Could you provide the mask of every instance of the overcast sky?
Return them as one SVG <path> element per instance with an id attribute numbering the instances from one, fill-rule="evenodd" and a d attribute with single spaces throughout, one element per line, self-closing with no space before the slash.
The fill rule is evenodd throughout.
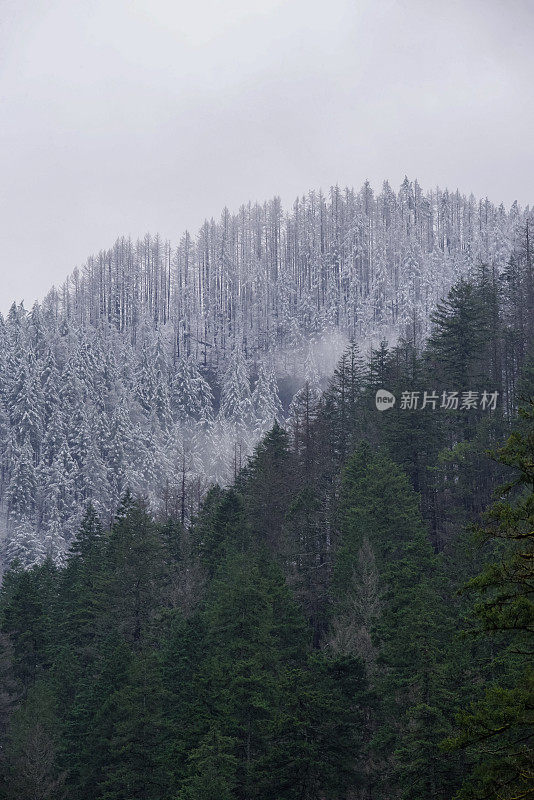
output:
<path id="1" fill-rule="evenodd" d="M 219 0 L 0 0 L 0 311 L 23 299 L 27 307 L 94 252 L 111 245 L 117 236 L 158 232 L 175 243 L 186 229 L 196 232 L 205 217 L 218 216 L 225 205 L 236 211 L 241 203 L 280 195 L 286 205 L 306 190 L 338 184 L 359 187 L 367 177 L 377 189 L 387 177 L 397 188 L 406 173 L 427 188 L 438 184 L 510 205 L 515 198 L 523 205 L 534 203 L 534 0 Z"/>

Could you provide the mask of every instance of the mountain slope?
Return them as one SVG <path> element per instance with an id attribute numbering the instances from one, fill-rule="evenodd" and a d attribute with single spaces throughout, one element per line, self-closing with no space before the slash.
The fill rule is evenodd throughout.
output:
<path id="1" fill-rule="evenodd" d="M 77 527 L 84 502 L 92 500 L 100 514 L 110 516 L 127 486 L 148 497 L 154 509 L 189 519 L 210 481 L 224 482 L 241 467 L 254 444 L 276 419 L 284 421 L 295 393 L 305 381 L 317 394 L 349 337 L 356 340 L 364 351 L 383 338 L 392 341 L 404 336 L 418 345 L 428 333 L 431 312 L 456 279 L 485 270 L 501 275 L 522 240 L 527 213 L 437 190 L 424 195 L 419 186 L 406 180 L 396 195 L 386 183 L 376 196 L 367 183 L 359 192 L 331 188 L 328 199 L 313 191 L 284 214 L 279 201 L 244 207 L 234 216 L 225 209 L 219 223 L 206 221 L 195 240 L 186 233 L 176 249 L 149 235 L 136 244 L 123 239 L 88 262 L 29 312 L 15 305 L 0 325 L 0 444 L 2 452 L 0 498 L 5 515 L 4 559 L 35 563 L 49 553 L 60 560 Z"/>

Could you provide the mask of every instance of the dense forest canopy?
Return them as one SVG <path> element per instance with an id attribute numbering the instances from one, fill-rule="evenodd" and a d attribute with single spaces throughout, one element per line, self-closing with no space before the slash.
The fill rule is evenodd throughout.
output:
<path id="1" fill-rule="evenodd" d="M 359 192 L 333 187 L 327 196 L 314 192 L 296 201 L 291 211 L 284 213 L 278 200 L 244 207 L 234 216 L 225 209 L 219 222 L 207 221 L 195 239 L 186 233 L 175 249 L 155 236 L 135 243 L 123 239 L 93 258 L 30 311 L 14 305 L 0 325 L 0 532 L 4 564 L 15 558 L 28 565 L 41 562 L 47 554 L 61 562 L 79 525 L 84 504 L 89 500 L 108 523 L 127 488 L 146 497 L 155 514 L 178 513 L 183 524 L 191 521 L 209 485 L 233 480 L 273 421 L 295 427 L 305 385 L 311 397 L 318 398 L 349 340 L 357 343 L 364 359 L 383 342 L 409 341 L 418 352 L 430 334 L 432 313 L 458 279 L 481 280 L 483 300 L 468 285 L 457 292 L 471 293 L 471 305 L 464 305 L 463 341 L 451 331 L 453 351 L 439 353 L 440 366 L 457 357 L 461 359 L 448 390 L 460 389 L 473 359 L 478 359 L 477 387 L 481 389 L 481 375 L 491 375 L 491 389 L 499 389 L 508 414 L 514 408 L 515 386 L 532 326 L 531 253 L 529 210 L 511 209 L 440 190 L 424 194 L 418 184 L 405 180 L 397 194 L 386 183 L 377 195 L 366 182 Z M 477 336 L 493 342 L 501 325 L 507 332 L 497 350 L 478 349 Z M 372 356 L 372 369 L 378 374 L 380 356 Z M 441 311 L 445 326 L 452 307 Z"/>
<path id="2" fill-rule="evenodd" d="M 0 603 L 0 738 L 0 797 L 71 800 L 286 800 L 514 800 L 534 797 L 532 742 L 534 701 L 532 684 L 534 477 L 534 368 L 532 333 L 516 325 L 518 304 L 528 306 L 531 275 L 525 254 L 513 258 L 504 279 L 483 270 L 475 280 L 458 282 L 435 312 L 432 333 L 423 351 L 407 340 L 374 349 L 366 361 L 354 341 L 346 348 L 323 394 L 307 381 L 294 400 L 289 432 L 275 421 L 226 487 L 213 486 L 189 521 L 171 504 L 154 518 L 145 500 L 126 490 L 110 523 L 92 502 L 81 507 L 82 521 L 60 566 L 49 557 L 26 571 L 15 562 L 5 576 Z M 496 407 L 394 408 L 380 413 L 374 403 L 377 387 L 479 389 L 489 383 L 500 393 Z"/>
<path id="3" fill-rule="evenodd" d="M 124 241 L 97 257 L 29 312 L 16 305 L 0 323 L 0 450 L 4 577 L 0 598 L 0 798 L 23 800 L 525 800 L 534 798 L 532 684 L 534 476 L 534 285 L 530 214 L 440 192 L 425 195 L 406 180 L 397 196 L 388 187 L 308 196 L 283 217 L 278 201 L 206 224 L 195 243 L 186 235 L 175 252 L 155 238 L 134 245 Z M 396 405 L 380 412 L 375 402 L 378 390 L 395 394 Z"/>

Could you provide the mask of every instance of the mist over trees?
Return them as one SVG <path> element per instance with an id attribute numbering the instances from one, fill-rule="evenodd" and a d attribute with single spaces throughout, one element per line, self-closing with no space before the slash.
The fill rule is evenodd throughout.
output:
<path id="1" fill-rule="evenodd" d="M 79 525 L 83 506 L 88 500 L 109 521 L 126 489 L 145 497 L 155 514 L 177 514 L 184 525 L 194 516 L 209 485 L 233 480 L 273 421 L 290 426 L 299 447 L 306 447 L 315 405 L 349 340 L 354 341 L 365 358 L 373 351 L 370 368 L 379 384 L 382 379 L 379 342 L 405 340 L 419 350 L 431 330 L 433 311 L 446 320 L 459 295 L 438 306 L 457 279 L 482 279 L 486 298 L 481 312 L 474 294 L 463 337 L 451 338 L 452 354 L 436 346 L 436 364 L 455 358 L 468 369 L 481 331 L 486 338 L 497 325 L 506 327 L 505 344 L 491 358 L 495 388 L 500 386 L 510 411 L 532 321 L 533 296 L 524 290 L 533 266 L 527 212 L 439 190 L 424 194 L 418 184 L 405 180 L 397 194 L 386 183 L 377 195 L 367 183 L 358 191 L 333 187 L 327 196 L 311 192 L 285 213 L 277 199 L 263 205 L 248 205 L 233 216 L 225 209 L 219 222 L 207 221 L 194 239 L 186 232 L 175 249 L 155 236 L 134 243 L 120 238 L 112 248 L 93 257 L 30 311 L 14 305 L 0 325 L 0 513 L 4 564 L 18 558 L 25 566 L 41 562 L 48 553 L 60 562 Z M 338 388 L 353 398 L 364 374 L 353 364 L 352 384 Z M 504 310 L 497 311 L 496 296 L 506 299 Z M 342 439 L 336 444 L 345 455 L 348 443 Z"/>

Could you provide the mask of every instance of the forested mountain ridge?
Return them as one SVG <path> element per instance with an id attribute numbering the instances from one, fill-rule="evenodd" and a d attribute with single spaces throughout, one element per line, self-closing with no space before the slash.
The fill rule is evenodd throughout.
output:
<path id="1" fill-rule="evenodd" d="M 530 269 L 529 210 L 505 209 L 439 190 L 426 194 L 406 179 L 397 195 L 386 183 L 376 196 L 367 183 L 359 192 L 332 188 L 328 198 L 314 192 L 296 202 L 291 212 L 284 214 L 279 201 L 242 208 L 236 216 L 224 211 L 220 223 L 206 222 L 195 240 L 186 233 L 175 250 L 155 236 L 136 243 L 124 240 L 89 261 L 29 312 L 16 305 L 0 323 L 0 496 L 4 562 L 17 558 L 27 565 L 41 561 L 48 552 L 61 561 L 78 526 L 83 505 L 89 500 L 109 520 L 126 488 L 147 497 L 155 512 L 178 514 L 183 524 L 192 518 L 208 485 L 235 477 L 256 443 L 275 421 L 293 424 L 301 403 L 302 383 L 316 400 L 349 338 L 357 341 L 364 356 L 384 337 L 392 344 L 401 336 L 420 348 L 430 329 L 432 310 L 458 278 L 484 275 L 504 287 L 518 324 L 529 329 L 533 297 L 521 289 L 525 270 Z M 510 410 L 527 330 L 515 337 L 509 319 L 510 332 L 500 364 L 493 358 L 494 372 Z"/>
<path id="2" fill-rule="evenodd" d="M 110 250 L 102 251 L 46 297 L 43 308 L 80 326 L 108 323 L 135 339 L 139 328 L 147 318 L 156 327 L 171 323 L 174 330 L 173 358 L 187 354 L 213 368 L 241 342 L 248 359 L 277 347 L 294 349 L 318 333 L 340 327 L 350 339 L 391 340 L 418 325 L 420 334 L 429 331 L 429 313 L 461 275 L 467 275 L 481 263 L 499 271 L 504 267 L 523 230 L 529 212 L 520 210 L 515 203 L 508 213 L 504 207 L 438 189 L 424 194 L 418 183 L 405 179 L 397 194 L 386 181 L 377 195 L 367 182 L 359 191 L 331 187 L 328 197 L 315 191 L 296 200 L 291 211 L 284 213 L 278 197 L 262 205 L 244 205 L 236 215 L 225 209 L 219 222 L 206 221 L 195 239 L 187 232 L 176 247 L 148 235 L 137 243 L 120 238 Z"/>

